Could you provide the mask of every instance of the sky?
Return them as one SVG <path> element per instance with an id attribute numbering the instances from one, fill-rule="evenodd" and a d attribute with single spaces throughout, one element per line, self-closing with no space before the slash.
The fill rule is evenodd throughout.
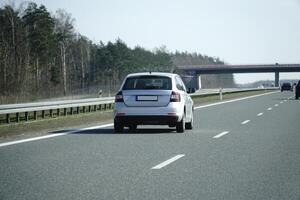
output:
<path id="1" fill-rule="evenodd" d="M 76 21 L 75 27 L 77 31 L 86 36 L 95 42 L 104 41 L 102 42 L 115 41 L 118 37 L 131 47 L 140 46 L 150 50 L 165 45 L 169 51 L 181 51 L 196 52 L 219 58 L 229 64 L 247 64 L 300 63 L 300 0 L 147 0 L 90 0 L 86 1 L 78 0 L 33 0 L 38 4 L 44 4 L 53 14 L 59 8 L 64 9 L 73 16 Z M 236 83 L 247 83 L 259 80 L 274 80 L 274 73 L 266 74 L 235 74 Z M 300 73 L 282 73 L 279 78 L 286 79 L 300 79 Z M 22 0 L 9 1 L 18 5 Z"/>

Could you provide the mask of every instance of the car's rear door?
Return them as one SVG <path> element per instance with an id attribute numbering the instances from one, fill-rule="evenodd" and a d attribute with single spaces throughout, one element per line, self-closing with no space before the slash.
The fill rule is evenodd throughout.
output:
<path id="1" fill-rule="evenodd" d="M 189 94 L 187 94 L 185 85 L 184 84 L 182 80 L 179 76 L 176 76 L 175 78 L 176 86 L 179 91 L 181 95 L 184 99 L 186 110 L 186 114 L 187 120 L 190 120 L 192 113 L 192 109 L 193 103 L 191 98 Z"/>

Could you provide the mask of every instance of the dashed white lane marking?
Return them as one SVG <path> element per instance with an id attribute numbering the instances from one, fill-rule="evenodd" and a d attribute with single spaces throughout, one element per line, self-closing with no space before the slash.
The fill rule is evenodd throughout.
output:
<path id="1" fill-rule="evenodd" d="M 279 105 L 277 104 L 273 105 L 276 107 Z"/>
<path id="2" fill-rule="evenodd" d="M 282 101 L 279 103 L 282 104 L 284 102 Z"/>
<path id="3" fill-rule="evenodd" d="M 257 116 L 259 116 L 263 115 L 263 113 L 258 113 Z"/>
<path id="4" fill-rule="evenodd" d="M 212 137 L 216 139 L 221 137 L 229 133 L 229 131 L 223 131 L 225 132 L 221 132 L 220 134 L 213 136 L 215 137 Z"/>
<path id="5" fill-rule="evenodd" d="M 160 169 L 172 163 L 173 162 L 174 162 L 179 159 L 185 156 L 184 154 L 181 154 L 177 155 L 157 165 L 151 168 L 152 169 Z"/>
<path id="6" fill-rule="evenodd" d="M 240 124 L 244 124 L 242 125 L 249 123 L 250 121 L 251 120 L 246 120 L 244 121 Z"/>
<path id="7" fill-rule="evenodd" d="M 268 111 L 272 110 L 272 107 L 270 107 L 267 109 Z"/>
<path id="8" fill-rule="evenodd" d="M 107 127 L 112 126 L 114 125 L 111 122 L 110 124 L 106 124 L 98 126 L 89 127 L 72 131 L 62 133 L 52 134 L 47 135 L 38 137 L 31 138 L 25 139 L 9 142 L 4 143 L 0 143 L 0 147 L 8 146 L 21 143 L 29 142 L 39 140 L 51 138 L 60 136 L 67 135 L 69 134 L 78 132 L 83 131 L 95 129 Z"/>
<path id="9" fill-rule="evenodd" d="M 285 103 L 287 100 L 284 100 Z"/>

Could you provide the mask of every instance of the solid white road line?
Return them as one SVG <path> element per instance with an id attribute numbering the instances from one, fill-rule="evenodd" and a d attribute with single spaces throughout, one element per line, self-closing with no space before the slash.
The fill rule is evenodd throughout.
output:
<path id="1" fill-rule="evenodd" d="M 179 159 L 185 156 L 184 154 L 181 154 L 177 155 L 157 165 L 151 168 L 152 169 L 160 169 L 172 163 L 173 162 L 174 162 Z"/>
<path id="2" fill-rule="evenodd" d="M 277 104 L 273 105 L 276 107 L 279 105 Z"/>
<path id="3" fill-rule="evenodd" d="M 58 134 L 54 134 L 48 135 L 37 137 L 25 139 L 15 141 L 3 143 L 0 143 L 0 147 L 8 146 L 16 144 L 28 142 L 33 141 L 44 139 L 52 138 L 53 137 L 62 136 L 67 134 L 69 133 L 60 133 Z"/>
<path id="4" fill-rule="evenodd" d="M 240 124 L 244 124 L 242 125 L 249 123 L 250 121 L 251 120 L 246 120 L 244 121 Z"/>
<path id="5" fill-rule="evenodd" d="M 69 134 L 78 132 L 83 131 L 89 130 L 102 128 L 111 126 L 113 125 L 111 122 L 110 124 L 106 124 L 97 126 L 89 127 L 76 130 L 65 132 L 63 133 L 51 134 L 43 136 L 36 137 L 32 138 L 25 139 L 14 141 L 2 143 L 0 143 L 0 147 L 8 146 L 21 143 L 29 142 L 39 140 L 51 138 L 61 136 L 67 135 Z"/>
<path id="6" fill-rule="evenodd" d="M 257 116 L 259 116 L 263 115 L 263 113 L 258 113 Z"/>
<path id="7" fill-rule="evenodd" d="M 197 110 L 195 109 L 200 109 L 213 106 L 217 105 L 221 105 L 222 104 L 234 102 L 243 100 L 257 97 L 271 94 L 277 93 L 280 91 L 276 91 L 274 92 L 266 93 L 257 95 L 253 95 L 253 96 L 246 97 L 235 99 L 230 100 L 226 101 L 219 102 L 205 105 L 202 106 L 198 106 L 193 109 Z"/>
<path id="8" fill-rule="evenodd" d="M 270 107 L 267 109 L 268 111 L 272 110 L 272 107 Z"/>
<path id="9" fill-rule="evenodd" d="M 229 133 L 229 131 L 225 131 L 213 137 L 214 138 L 219 138 Z"/>

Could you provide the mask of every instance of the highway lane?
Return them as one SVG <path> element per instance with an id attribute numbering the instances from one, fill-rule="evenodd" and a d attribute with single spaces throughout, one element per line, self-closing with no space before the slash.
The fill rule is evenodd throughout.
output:
<path id="1" fill-rule="evenodd" d="M 300 101 L 290 100 L 280 104 L 293 94 L 291 92 L 272 94 L 230 103 L 195 110 L 195 129 L 184 134 L 179 134 L 164 127 L 152 129 L 143 129 L 133 134 L 114 134 L 111 127 L 85 131 L 75 134 L 37 141 L 8 146 L 0 148 L 0 199 L 296 199 L 300 198 L 300 142 L 299 107 Z M 184 155 L 164 167 L 157 169 L 151 169 L 161 163 L 179 155 Z M 213 137 L 225 131 L 229 132 L 218 138 Z M 246 120 L 250 120 L 247 124 L 240 124 Z M 273 109 L 268 111 L 269 106 Z"/>

